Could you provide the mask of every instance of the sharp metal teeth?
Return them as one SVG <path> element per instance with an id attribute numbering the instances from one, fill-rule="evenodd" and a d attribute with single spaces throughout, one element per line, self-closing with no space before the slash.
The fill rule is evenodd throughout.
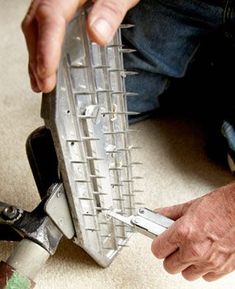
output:
<path id="1" fill-rule="evenodd" d="M 98 215 L 96 214 L 88 213 L 84 213 L 81 215 L 86 216 L 93 216 L 91 217 L 96 216 Z"/>
<path id="2" fill-rule="evenodd" d="M 134 190 L 131 192 L 136 193 L 144 193 L 144 190 Z"/>
<path id="3" fill-rule="evenodd" d="M 100 207 L 96 207 L 94 208 L 98 211 L 108 211 L 109 209 L 110 208 Z"/>
<path id="4" fill-rule="evenodd" d="M 94 116 L 80 115 L 77 116 L 79 117 L 77 118 L 86 120 L 89 119 L 95 119 L 98 117 Z"/>
<path id="5" fill-rule="evenodd" d="M 87 197 L 79 197 L 79 200 L 89 200 L 89 201 L 93 200 L 93 198 Z"/>
<path id="6" fill-rule="evenodd" d="M 85 164 L 88 162 L 84 161 L 79 161 L 71 160 L 70 162 L 73 164 Z"/>
<path id="7" fill-rule="evenodd" d="M 127 92 L 124 94 L 128 97 L 129 96 L 138 96 L 139 94 L 140 93 L 132 92 Z"/>
<path id="8" fill-rule="evenodd" d="M 132 179 L 143 179 L 143 177 L 139 176 L 136 176 L 132 177 Z"/>
<path id="9" fill-rule="evenodd" d="M 76 95 L 92 95 L 96 94 L 96 92 L 90 91 L 73 91 L 73 94 Z"/>
<path id="10" fill-rule="evenodd" d="M 124 207 L 124 210 L 135 210 L 135 208 L 133 207 Z"/>
<path id="11" fill-rule="evenodd" d="M 100 139 L 99 138 L 87 137 L 82 137 L 82 140 L 93 141 L 99 141 Z"/>
<path id="12" fill-rule="evenodd" d="M 137 51 L 135 49 L 123 48 L 118 50 L 120 51 L 118 52 L 123 53 L 132 53 Z"/>
<path id="13" fill-rule="evenodd" d="M 115 48 L 116 47 L 121 48 L 125 45 L 117 44 L 112 44 L 105 46 L 108 48 Z"/>
<path id="14" fill-rule="evenodd" d="M 124 184 L 116 183 L 112 183 L 111 186 L 114 187 L 122 187 L 123 185 Z"/>
<path id="15" fill-rule="evenodd" d="M 80 64 L 74 64 L 76 63 L 72 64 L 71 63 L 70 67 L 76 69 L 81 69 L 88 68 L 88 66 Z"/>
<path id="16" fill-rule="evenodd" d="M 95 92 L 100 93 L 109 93 L 113 92 L 113 90 L 105 89 L 99 89 Z"/>
<path id="17" fill-rule="evenodd" d="M 108 65 L 97 65 L 99 66 L 95 66 L 92 68 L 97 69 L 108 69 L 111 67 Z"/>
<path id="18" fill-rule="evenodd" d="M 92 193 L 95 195 L 101 195 L 99 196 L 104 195 L 109 195 L 107 193 L 95 192 Z"/>
<path id="19" fill-rule="evenodd" d="M 143 165 L 143 163 L 141 162 L 131 162 L 131 165 Z"/>
<path id="20" fill-rule="evenodd" d="M 121 24 L 120 27 L 122 29 L 127 29 L 135 27 L 135 25 L 133 24 Z"/>
<path id="21" fill-rule="evenodd" d="M 90 175 L 91 178 L 102 179 L 107 178 L 105 176 L 95 175 Z"/>
<path id="22" fill-rule="evenodd" d="M 90 181 L 89 180 L 81 179 L 76 179 L 73 181 L 83 183 L 89 183 Z"/>
<path id="23" fill-rule="evenodd" d="M 85 228 L 86 232 L 87 231 L 97 232 L 101 230 L 100 229 L 92 228 Z"/>
<path id="24" fill-rule="evenodd" d="M 114 95 L 124 95 L 128 97 L 129 96 L 138 96 L 139 94 L 135 92 L 131 92 L 119 91 L 115 91 L 111 93 Z"/>
<path id="25" fill-rule="evenodd" d="M 123 196 L 128 197 L 135 197 L 137 195 L 133 194 L 122 194 Z"/>
<path id="26" fill-rule="evenodd" d="M 112 236 L 109 234 L 105 235 L 100 235 L 100 237 L 105 238 L 110 238 Z"/>
<path id="27" fill-rule="evenodd" d="M 128 245 L 124 244 L 118 244 L 119 247 L 130 247 Z"/>
<path id="28" fill-rule="evenodd" d="M 109 168 L 110 171 L 121 171 L 123 169 L 120 167 L 117 167 L 113 168 Z"/>
<path id="29" fill-rule="evenodd" d="M 123 111 L 120 112 L 116 111 L 117 112 L 113 111 L 105 111 L 107 112 L 102 112 L 103 115 L 108 114 L 116 115 L 114 114 L 121 115 L 138 115 L 141 113 L 137 112 L 133 112 L 129 111 L 125 112 L 126 111 L 121 112 Z"/>
<path id="30" fill-rule="evenodd" d="M 133 71 L 125 71 L 121 72 L 121 74 L 122 78 L 123 77 L 137 75 L 139 74 L 139 72 Z"/>
<path id="31" fill-rule="evenodd" d="M 125 201 L 125 199 L 121 198 L 113 198 L 113 201 Z"/>
<path id="32" fill-rule="evenodd" d="M 73 139 L 67 139 L 66 142 L 73 143 L 81 142 L 83 140 Z"/>
<path id="33" fill-rule="evenodd" d="M 93 157 L 87 156 L 86 159 L 89 160 L 99 161 L 103 161 L 104 159 L 103 158 Z"/>
<path id="34" fill-rule="evenodd" d="M 122 180 L 122 182 L 127 183 L 125 182 L 129 183 L 132 183 L 134 181 L 132 180 L 128 179 L 130 180 Z"/>

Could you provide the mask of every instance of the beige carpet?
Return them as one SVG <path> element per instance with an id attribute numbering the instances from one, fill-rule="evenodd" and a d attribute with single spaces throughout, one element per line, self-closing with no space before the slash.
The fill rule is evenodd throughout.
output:
<path id="1" fill-rule="evenodd" d="M 15 204 L 29 210 L 35 207 L 39 200 L 34 182 L 26 157 L 24 144 L 27 137 L 33 130 L 42 124 L 40 117 L 40 95 L 33 94 L 30 89 L 27 74 L 26 50 L 22 34 L 20 30 L 20 24 L 30 0 L 0 0 L 0 133 L 0 200 Z M 193 122 L 172 118 L 163 118 L 146 121 L 136 126 L 143 130 L 136 136 L 136 143 L 144 148 L 137 155 L 137 159 L 143 161 L 144 165 L 139 171 L 145 178 L 142 184 L 146 192 L 138 198 L 151 208 L 178 203 L 200 196 L 219 186 L 223 185 L 232 180 L 231 174 L 207 160 L 203 150 L 203 142 L 200 130 Z M 209 289 L 235 289 L 235 273 L 213 283 L 207 283 L 201 280 L 190 283 L 184 280 L 180 275 L 172 276 L 164 272 L 160 261 L 154 258 L 150 250 L 151 241 L 143 236 L 136 234 L 131 240 L 128 247 L 123 250 L 109 268 L 101 269 L 78 247 L 69 241 L 65 240 L 61 243 L 57 252 L 49 261 L 39 274 L 37 278 L 37 289 L 61 289 L 81 288 L 85 289 L 100 288 L 118 288 L 139 289 L 146 288 Z M 0 242 L 0 259 L 5 260 L 15 244 Z"/>

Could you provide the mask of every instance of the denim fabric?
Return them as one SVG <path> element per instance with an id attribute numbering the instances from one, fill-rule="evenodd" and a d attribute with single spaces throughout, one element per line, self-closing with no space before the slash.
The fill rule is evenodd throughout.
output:
<path id="1" fill-rule="evenodd" d="M 180 78 L 185 75 L 188 65 L 198 49 L 202 40 L 210 34 L 215 32 L 216 30 L 223 29 L 229 34 L 235 24 L 234 1 L 230 0 L 226 1 L 222 0 L 157 0 L 142 0 L 138 5 L 129 12 L 125 19 L 125 23 L 135 24 L 135 28 L 123 30 L 123 40 L 124 44 L 131 48 L 135 48 L 138 52 L 131 54 L 126 54 L 124 58 L 125 69 L 139 71 L 139 75 L 127 77 L 126 83 L 127 91 L 138 92 L 139 96 L 132 96 L 128 97 L 128 108 L 132 111 L 137 111 L 147 114 L 155 109 L 159 107 L 159 97 L 168 86 L 170 78 Z"/>

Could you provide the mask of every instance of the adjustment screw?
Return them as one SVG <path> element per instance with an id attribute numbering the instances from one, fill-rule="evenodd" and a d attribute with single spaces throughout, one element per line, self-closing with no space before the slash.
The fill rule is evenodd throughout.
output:
<path id="1" fill-rule="evenodd" d="M 3 211 L 2 213 L 4 217 L 8 219 L 8 220 L 12 220 L 16 218 L 18 216 L 19 212 L 17 208 L 13 206 L 8 206 L 10 207 L 6 207 Z"/>

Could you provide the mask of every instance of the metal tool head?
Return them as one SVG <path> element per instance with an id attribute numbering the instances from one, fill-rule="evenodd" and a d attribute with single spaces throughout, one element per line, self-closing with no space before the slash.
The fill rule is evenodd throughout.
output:
<path id="1" fill-rule="evenodd" d="M 46 127 L 50 129 L 56 150 L 61 175 L 70 207 L 75 233 L 74 242 L 83 248 L 102 266 L 108 266 L 121 248 L 125 245 L 132 233 L 132 229 L 120 223 L 115 223 L 106 214 L 107 210 L 118 210 L 127 215 L 135 214 L 134 185 L 134 179 L 132 171 L 133 162 L 131 152 L 134 147 L 130 139 L 128 123 L 128 114 L 126 98 L 128 94 L 125 89 L 125 73 L 122 53 L 126 52 L 121 43 L 121 34 L 119 30 L 110 44 L 105 47 L 101 47 L 89 40 L 86 31 L 86 10 L 81 10 L 69 25 L 66 35 L 60 64 L 58 72 L 56 89 L 50 94 L 44 95 L 42 105 L 42 114 Z M 123 27 L 128 28 L 132 26 Z"/>

